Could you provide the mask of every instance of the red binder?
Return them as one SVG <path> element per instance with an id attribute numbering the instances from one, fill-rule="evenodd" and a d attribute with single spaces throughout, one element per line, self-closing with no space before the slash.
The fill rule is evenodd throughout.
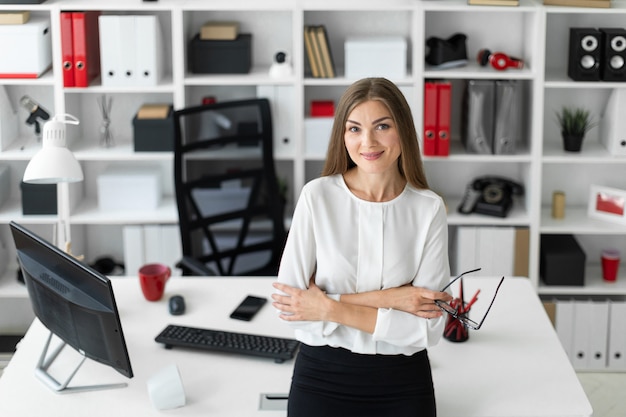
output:
<path id="1" fill-rule="evenodd" d="M 442 81 L 437 83 L 437 128 L 436 143 L 435 147 L 437 156 L 448 156 L 450 149 L 450 128 L 451 96 L 451 82 Z"/>
<path id="2" fill-rule="evenodd" d="M 64 87 L 75 87 L 74 70 L 73 38 L 72 27 L 72 12 L 60 12 L 60 19 L 61 43 L 63 77 Z"/>
<path id="3" fill-rule="evenodd" d="M 74 78 L 76 87 L 87 87 L 100 73 L 99 29 L 98 22 L 99 11 L 87 11 L 83 12 L 72 12 L 72 26 L 73 38 L 74 60 Z"/>
<path id="4" fill-rule="evenodd" d="M 437 100 L 438 95 L 436 82 L 432 81 L 426 81 L 424 87 L 424 116 L 423 121 L 424 125 L 423 142 L 423 155 L 432 156 L 436 155 L 436 143 L 437 121 L 437 115 L 438 111 Z"/>

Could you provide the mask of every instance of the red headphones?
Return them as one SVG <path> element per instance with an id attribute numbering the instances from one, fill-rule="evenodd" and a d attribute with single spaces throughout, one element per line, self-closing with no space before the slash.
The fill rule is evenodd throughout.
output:
<path id="1" fill-rule="evenodd" d="M 504 70 L 508 68 L 515 68 L 519 69 L 523 68 L 524 63 L 521 59 L 517 58 L 511 57 L 501 52 L 497 52 L 493 53 L 488 49 L 481 49 L 478 53 L 477 60 L 480 66 L 486 66 L 487 64 L 491 64 L 491 66 L 497 70 Z"/>

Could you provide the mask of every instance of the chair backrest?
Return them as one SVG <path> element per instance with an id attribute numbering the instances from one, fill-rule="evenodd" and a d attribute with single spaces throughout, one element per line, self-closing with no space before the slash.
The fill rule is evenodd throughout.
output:
<path id="1" fill-rule="evenodd" d="M 286 236 L 284 221 L 285 198 L 281 193 L 274 165 L 272 119 L 268 99 L 252 99 L 222 102 L 182 109 L 174 112 L 176 138 L 174 164 L 175 191 L 177 200 L 183 257 L 197 265 L 202 265 L 217 275 L 276 275 Z M 180 266 L 186 274 L 197 274 L 197 270 L 190 272 L 183 262 Z"/>

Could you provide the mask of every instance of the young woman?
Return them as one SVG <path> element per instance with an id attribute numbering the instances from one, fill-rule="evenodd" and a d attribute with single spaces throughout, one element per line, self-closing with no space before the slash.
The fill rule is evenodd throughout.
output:
<path id="1" fill-rule="evenodd" d="M 446 213 L 442 199 L 428 188 L 411 111 L 403 95 L 393 83 L 383 78 L 371 78 L 358 81 L 348 88 L 338 104 L 325 165 L 321 177 L 306 184 L 297 203 L 277 279 L 273 305 L 280 311 L 280 318 L 294 327 L 296 336 L 302 343 L 295 365 L 287 414 L 292 417 L 346 416 L 436 416 L 435 401 L 431 371 L 426 348 L 440 341 L 445 319 L 433 300 L 439 299 L 448 301 L 453 297 L 437 290 L 449 283 L 448 247 Z"/>

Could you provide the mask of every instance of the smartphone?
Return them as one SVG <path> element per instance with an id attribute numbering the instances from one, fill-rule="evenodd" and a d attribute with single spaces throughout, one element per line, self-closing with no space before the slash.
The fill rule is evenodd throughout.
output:
<path id="1" fill-rule="evenodd" d="M 266 298 L 248 295 L 236 308 L 230 315 L 231 318 L 246 321 L 250 321 L 263 306 L 267 302 Z"/>

